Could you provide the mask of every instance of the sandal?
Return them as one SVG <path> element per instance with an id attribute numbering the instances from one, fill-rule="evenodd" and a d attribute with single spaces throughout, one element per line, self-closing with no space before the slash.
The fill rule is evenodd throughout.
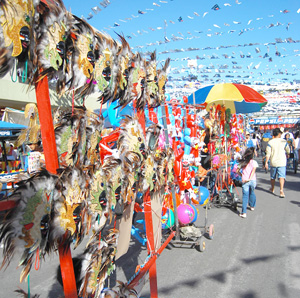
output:
<path id="1" fill-rule="evenodd" d="M 273 191 L 271 187 L 269 190 L 269 193 L 270 191 L 273 195 L 275 192 L 273 188 Z"/>
<path id="2" fill-rule="evenodd" d="M 279 197 L 281 198 L 285 198 L 285 194 L 282 192 L 281 192 Z"/>

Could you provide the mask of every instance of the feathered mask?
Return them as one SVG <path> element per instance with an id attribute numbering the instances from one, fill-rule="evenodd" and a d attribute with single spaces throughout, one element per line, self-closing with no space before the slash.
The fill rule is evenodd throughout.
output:
<path id="1" fill-rule="evenodd" d="M 0 77 L 2 77 L 13 67 L 13 72 L 12 79 L 17 81 L 19 75 L 21 77 L 23 82 L 26 82 L 28 77 L 31 77 L 32 69 L 32 56 L 33 32 L 32 28 L 34 21 L 35 5 L 38 0 L 18 0 L 13 2 L 8 1 L 2 2 L 1 0 L 0 11 Z"/>
<path id="2" fill-rule="evenodd" d="M 36 43 L 36 63 L 38 66 L 34 79 L 35 82 L 47 75 L 49 79 L 53 79 L 57 80 L 57 91 L 61 92 L 66 83 L 66 78 L 70 71 L 68 65 L 71 58 L 70 53 L 71 29 L 74 21 L 72 14 L 66 11 L 62 1 L 55 1 L 55 3 L 51 1 L 46 2 L 41 0 L 37 8 L 39 13 L 38 16 L 38 21 L 35 26 L 35 32 L 37 36 Z"/>

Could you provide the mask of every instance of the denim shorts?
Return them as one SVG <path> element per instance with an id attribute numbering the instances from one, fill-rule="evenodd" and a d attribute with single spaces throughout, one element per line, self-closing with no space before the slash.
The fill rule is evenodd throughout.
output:
<path id="1" fill-rule="evenodd" d="M 271 165 L 270 170 L 270 175 L 271 179 L 276 179 L 277 174 L 278 176 L 278 178 L 286 178 L 286 166 L 280 167 L 272 167 Z"/>

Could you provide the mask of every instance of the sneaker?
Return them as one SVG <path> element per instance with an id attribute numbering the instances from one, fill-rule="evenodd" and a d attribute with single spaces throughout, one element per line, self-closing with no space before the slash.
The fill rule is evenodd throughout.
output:
<path id="1" fill-rule="evenodd" d="M 246 218 L 246 213 L 240 213 L 239 216 L 243 218 Z"/>
<path id="2" fill-rule="evenodd" d="M 250 207 L 250 210 L 253 211 L 256 209 L 254 207 Z"/>

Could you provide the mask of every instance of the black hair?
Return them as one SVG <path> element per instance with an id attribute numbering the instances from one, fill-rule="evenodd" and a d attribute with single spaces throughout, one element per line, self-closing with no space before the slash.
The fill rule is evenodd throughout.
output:
<path id="1" fill-rule="evenodd" d="M 244 153 L 240 161 L 239 160 L 239 164 L 241 168 L 242 169 L 243 169 L 247 166 L 251 159 L 253 159 L 254 153 L 254 147 L 249 147 L 251 148 L 247 148 Z"/>
<path id="2" fill-rule="evenodd" d="M 281 132 L 279 128 L 275 128 L 273 131 L 273 133 L 272 133 L 274 137 L 277 137 L 280 133 L 281 135 Z"/>

